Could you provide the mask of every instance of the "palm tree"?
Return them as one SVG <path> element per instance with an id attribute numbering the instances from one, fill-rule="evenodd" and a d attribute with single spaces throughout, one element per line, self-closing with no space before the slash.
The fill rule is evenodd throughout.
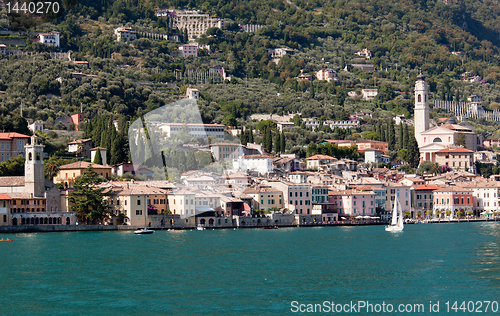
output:
<path id="1" fill-rule="evenodd" d="M 418 217 L 420 218 L 422 214 L 422 212 L 420 211 L 418 211 L 417 214 Z"/>
<path id="2" fill-rule="evenodd" d="M 440 210 L 436 211 L 436 215 L 437 215 L 439 220 L 440 220 L 440 216 L 442 213 L 442 211 L 438 211 Z"/>
<path id="3" fill-rule="evenodd" d="M 450 214 L 453 213 L 449 210 L 448 210 L 444 213 L 448 216 L 448 220 L 450 221 Z"/>
<path id="4" fill-rule="evenodd" d="M 472 214 L 473 216 L 473 212 L 469 210 L 470 211 L 467 211 L 468 218 L 467 218 L 469 222 L 469 218 Z"/>
<path id="5" fill-rule="evenodd" d="M 406 211 L 408 212 L 405 212 L 405 215 L 408 219 L 410 216 L 410 212 Z"/>
<path id="6" fill-rule="evenodd" d="M 53 178 L 59 173 L 60 169 L 58 164 L 54 162 L 50 162 L 50 161 L 46 164 L 45 165 L 45 177 L 51 181 L 53 181 Z"/>

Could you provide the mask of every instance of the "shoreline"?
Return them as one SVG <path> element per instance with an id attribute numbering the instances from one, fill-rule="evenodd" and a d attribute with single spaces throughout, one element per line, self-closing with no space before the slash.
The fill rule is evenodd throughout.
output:
<path id="1" fill-rule="evenodd" d="M 0 234 L 32 233 L 35 232 L 71 232 L 94 231 L 132 231 L 144 227 L 142 226 L 116 225 L 18 225 L 16 226 L 0 226 Z M 377 226 L 386 225 L 389 223 L 383 222 L 346 222 L 344 223 L 318 224 L 313 223 L 307 224 L 277 225 L 271 225 L 280 228 L 292 228 L 315 227 L 332 227 L 355 226 Z M 444 220 L 424 223 L 408 223 L 405 225 L 430 224 L 466 223 L 475 222 L 497 222 L 496 220 L 478 219 L 471 220 L 451 221 Z M 262 229 L 265 227 L 269 227 L 269 225 L 248 225 L 244 226 L 205 226 L 205 230 L 216 229 Z M 196 230 L 196 227 L 148 227 L 149 229 L 161 231 L 174 230 Z"/>

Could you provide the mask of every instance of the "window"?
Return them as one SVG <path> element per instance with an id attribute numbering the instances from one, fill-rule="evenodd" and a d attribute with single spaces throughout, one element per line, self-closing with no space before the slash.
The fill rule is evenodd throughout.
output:
<path id="1" fill-rule="evenodd" d="M 138 199 L 137 201 L 137 205 L 141 205 L 141 200 Z"/>
<path id="2" fill-rule="evenodd" d="M 268 204 L 271 204 L 271 200 L 269 198 L 268 200 Z"/>
<path id="3" fill-rule="evenodd" d="M 308 192 L 306 192 L 306 197 L 308 197 Z"/>
<path id="4" fill-rule="evenodd" d="M 408 206 L 408 201 L 406 199 L 406 206 Z"/>
<path id="5" fill-rule="evenodd" d="M 450 204 L 450 200 L 451 199 L 447 198 L 447 203 L 445 204 L 449 205 Z"/>
<path id="6" fill-rule="evenodd" d="M 279 204 L 281 205 L 282 204 L 282 200 L 280 198 L 279 200 Z"/>
<path id="7" fill-rule="evenodd" d="M 290 197 L 294 196 L 293 195 L 292 191 L 291 193 L 290 191 Z"/>
<path id="8" fill-rule="evenodd" d="M 461 204 L 464 204 L 464 198 L 462 196 L 461 200 Z"/>
<path id="9" fill-rule="evenodd" d="M 125 199 L 124 204 L 127 205 L 127 200 L 126 201 Z"/>
<path id="10" fill-rule="evenodd" d="M 356 205 L 356 201 L 353 201 L 353 205 L 355 206 Z"/>
<path id="11" fill-rule="evenodd" d="M 467 204 L 470 204 L 470 199 L 471 198 L 467 197 Z"/>
<path id="12" fill-rule="evenodd" d="M 120 200 L 119 199 L 115 202 L 118 202 L 115 204 L 120 205 Z"/>
<path id="13" fill-rule="evenodd" d="M 136 210 L 136 215 L 142 215 L 142 210 Z"/>
<path id="14" fill-rule="evenodd" d="M 295 197 L 298 197 L 298 192 L 295 192 Z"/>
<path id="15" fill-rule="evenodd" d="M 303 196 L 302 192 L 300 192 L 299 195 L 301 198 Z"/>

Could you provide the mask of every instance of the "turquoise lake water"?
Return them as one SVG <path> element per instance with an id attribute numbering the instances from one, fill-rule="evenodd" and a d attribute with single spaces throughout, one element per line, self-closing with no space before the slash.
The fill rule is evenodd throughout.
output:
<path id="1" fill-rule="evenodd" d="M 376 304 L 424 304 L 425 310 L 419 314 L 473 314 L 462 310 L 446 312 L 446 302 L 500 301 L 500 223 L 476 223 L 426 224 L 407 225 L 402 233 L 386 233 L 383 226 L 348 227 L 288 228 L 273 230 L 254 229 L 158 232 L 152 235 L 137 236 L 129 231 L 14 234 L 1 236 L 14 242 L 0 242 L 0 315 L 278 315 L 295 314 L 293 304 L 322 304 L 326 301 L 345 304 L 360 301 Z M 439 302 L 440 312 L 430 313 L 429 301 Z M 379 313 L 357 310 L 358 314 L 402 315 L 397 312 Z M 480 315 L 500 315 L 500 310 L 484 312 Z"/>

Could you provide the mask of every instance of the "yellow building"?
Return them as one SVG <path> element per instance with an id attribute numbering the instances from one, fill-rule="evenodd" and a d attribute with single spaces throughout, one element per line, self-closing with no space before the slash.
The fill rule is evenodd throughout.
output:
<path id="1" fill-rule="evenodd" d="M 90 165 L 91 169 L 99 175 L 104 176 L 102 177 L 107 178 L 111 176 L 111 167 L 91 163 L 82 161 L 77 162 L 61 166 L 59 172 L 53 180 L 55 184 L 61 183 L 66 188 L 72 187 L 72 183 L 74 182 L 75 178 L 83 174 Z"/>
<path id="2" fill-rule="evenodd" d="M 244 193 L 252 197 L 252 209 L 256 210 L 257 209 L 266 211 L 272 209 L 279 209 L 283 208 L 283 193 L 279 190 L 272 187 L 261 187 L 257 189 L 247 188 Z"/>
<path id="3" fill-rule="evenodd" d="M 107 197 L 108 205 L 113 215 L 117 216 L 121 214 L 125 215 L 122 223 L 135 226 L 149 226 L 151 221 L 147 218 L 152 215 L 156 215 L 167 209 L 167 191 L 159 188 L 146 186 L 140 183 L 135 184 L 126 182 L 115 182 L 104 185 L 111 191 L 109 196 Z"/>
<path id="4" fill-rule="evenodd" d="M 10 221 L 10 209 L 11 199 L 8 195 L 4 193 L 0 193 L 0 226 L 7 225 L 9 225 Z"/>
<path id="5" fill-rule="evenodd" d="M 435 155 L 435 160 L 439 165 L 443 165 L 447 166 L 453 170 L 460 171 L 469 171 L 474 172 L 475 167 L 473 158 L 474 152 L 471 150 L 465 148 L 461 148 L 451 149 L 446 148 L 436 152 Z"/>

